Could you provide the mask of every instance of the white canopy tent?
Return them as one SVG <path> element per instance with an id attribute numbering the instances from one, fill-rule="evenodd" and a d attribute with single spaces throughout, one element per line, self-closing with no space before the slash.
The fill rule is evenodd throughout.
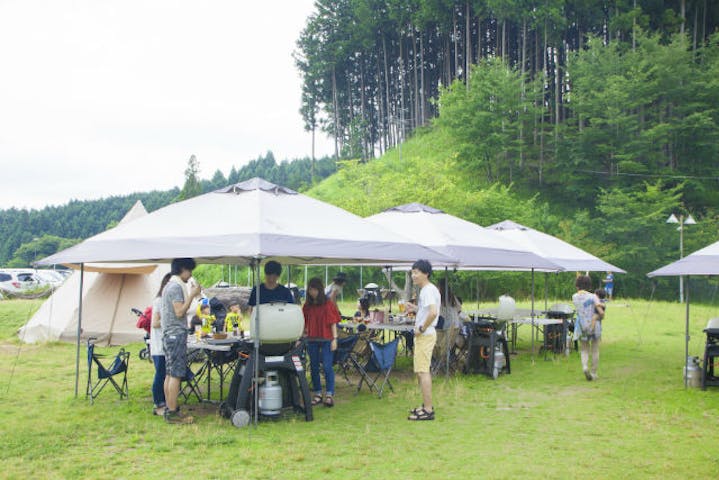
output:
<path id="1" fill-rule="evenodd" d="M 719 275 L 719 242 L 716 242 L 679 260 L 658 269 L 647 274 L 648 277 L 669 276 L 687 276 L 687 282 L 685 288 L 686 311 L 685 316 L 685 372 L 688 372 L 689 362 L 689 354 L 688 350 L 690 337 L 689 332 L 690 300 L 689 302 L 689 286 L 688 277 L 691 275 Z M 686 373 L 684 377 L 686 388 L 688 381 Z"/>
<path id="2" fill-rule="evenodd" d="M 719 242 L 714 243 L 678 260 L 647 274 L 649 277 L 662 276 L 697 275 L 719 275 Z"/>
<path id="3" fill-rule="evenodd" d="M 504 239 L 495 232 L 437 209 L 417 203 L 412 203 L 388 209 L 381 213 L 368 217 L 367 220 L 397 233 L 412 232 L 417 240 L 423 245 L 457 259 L 456 263 L 449 265 L 461 268 L 479 268 L 504 270 L 527 269 L 538 269 L 558 272 L 562 268 L 510 240 Z"/>
<path id="4" fill-rule="evenodd" d="M 503 238 L 494 231 L 428 206 L 416 202 L 391 208 L 367 218 L 371 222 L 398 232 L 416 232 L 416 238 L 424 245 L 459 260 L 453 266 L 463 269 L 492 270 L 532 270 L 532 319 L 534 315 L 534 272 L 536 268 L 542 271 L 561 271 L 563 268 L 511 240 Z M 532 350 L 534 353 L 534 337 L 532 337 Z M 447 336 L 448 343 L 451 337 Z"/>
<path id="5" fill-rule="evenodd" d="M 192 257 L 199 263 L 228 263 L 253 265 L 258 280 L 260 260 L 268 258 L 291 264 L 346 264 L 410 262 L 422 258 L 432 261 L 453 262 L 457 260 L 417 244 L 411 240 L 384 229 L 342 209 L 258 178 L 250 180 L 164 207 L 152 213 L 92 237 L 75 246 L 41 260 L 38 264 L 83 264 L 93 262 L 162 262 L 181 257 Z M 82 301 L 80 299 L 76 367 L 76 396 L 79 373 L 79 333 L 82 320 Z M 259 341 L 255 337 L 255 350 L 259 352 Z M 261 323 L 257 317 L 256 328 Z"/>
<path id="6" fill-rule="evenodd" d="M 577 272 L 590 271 L 602 271 L 622 273 L 627 273 L 623 270 L 593 255 L 558 238 L 508 220 L 486 227 L 486 228 L 494 231 L 503 238 L 524 248 L 559 266 L 564 270 Z"/>
<path id="7" fill-rule="evenodd" d="M 451 262 L 455 260 L 416 243 L 412 240 L 380 227 L 342 209 L 258 178 L 244 182 L 164 207 L 148 215 L 90 238 L 75 246 L 39 261 L 40 265 L 99 262 L 166 262 L 179 257 L 192 257 L 199 263 L 211 263 L 249 265 L 254 259 L 270 257 L 287 264 L 332 264 L 395 263 L 425 258 L 431 261 Z"/>

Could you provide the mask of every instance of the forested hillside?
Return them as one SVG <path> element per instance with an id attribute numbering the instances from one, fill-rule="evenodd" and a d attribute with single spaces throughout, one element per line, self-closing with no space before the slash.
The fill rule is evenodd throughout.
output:
<path id="1" fill-rule="evenodd" d="M 118 222 L 137 200 L 141 200 L 148 211 L 152 211 L 176 201 L 182 195 L 179 187 L 171 190 L 137 193 L 87 201 L 71 200 L 67 205 L 47 207 L 39 210 L 15 209 L 0 210 L 0 266 L 8 265 L 22 267 L 27 266 L 33 261 L 53 253 L 59 248 L 65 248 L 74 242 L 99 233 Z M 193 179 L 197 184 L 197 190 L 193 194 L 208 192 L 221 187 L 259 176 L 298 190 L 307 188 L 312 182 L 329 176 L 337 169 L 334 159 L 324 158 L 314 161 L 309 158 L 277 162 L 271 151 L 238 168 L 233 167 L 226 177 L 219 169 L 210 179 Z M 186 179 L 185 191 L 190 179 Z M 197 169 L 200 164 L 195 160 Z"/>
<path id="2" fill-rule="evenodd" d="M 557 150 L 562 138 L 561 126 L 586 124 L 588 120 L 573 109 L 575 81 L 572 65 L 577 53 L 583 51 L 592 37 L 601 44 L 634 50 L 643 33 L 653 35 L 658 43 L 666 43 L 681 34 L 683 52 L 676 65 L 666 65 L 667 69 L 682 68 L 682 83 L 669 86 L 667 98 L 640 96 L 611 114 L 621 114 L 623 109 L 635 109 L 637 103 L 659 100 L 657 106 L 667 106 L 666 119 L 683 118 L 683 112 L 670 109 L 677 104 L 673 94 L 693 78 L 682 60 L 689 56 L 701 63 L 702 51 L 719 25 L 719 2 L 707 0 L 545 0 L 539 1 L 494 0 L 317 0 L 315 12 L 309 19 L 298 43 L 296 62 L 303 76 L 303 116 L 307 130 L 322 129 L 335 138 L 338 157 L 368 159 L 395 145 L 416 128 L 427 124 L 438 112 L 437 98 L 442 88 L 457 80 L 468 85 L 470 68 L 485 59 L 500 59 L 521 73 L 525 85 L 522 96 L 534 105 L 531 129 L 525 129 L 518 142 L 532 145 L 537 153 L 521 152 L 533 160 L 534 182 L 543 183 L 542 169 L 558 160 Z M 680 170 L 684 163 L 681 150 L 671 149 L 677 142 L 665 142 L 663 161 Z M 659 61 L 658 53 L 645 51 L 641 55 L 649 53 L 648 63 Z M 636 64 L 632 71 L 662 75 L 661 71 L 650 72 Z M 621 89 L 622 84 L 610 84 L 605 87 Z"/>

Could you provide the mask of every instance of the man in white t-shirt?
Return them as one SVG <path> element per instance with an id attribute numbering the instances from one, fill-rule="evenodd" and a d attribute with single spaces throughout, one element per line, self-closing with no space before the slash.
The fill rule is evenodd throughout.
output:
<path id="1" fill-rule="evenodd" d="M 423 402 L 422 406 L 411 410 L 408 419 L 413 421 L 422 420 L 434 420 L 435 416 L 432 399 L 432 379 L 430 371 L 430 366 L 432 355 L 436 341 L 436 333 L 435 329 L 441 304 L 441 295 L 436 286 L 430 282 L 432 271 L 431 264 L 426 260 L 418 260 L 412 265 L 411 276 L 414 284 L 420 288 L 417 305 L 407 304 L 408 311 L 416 311 L 414 337 L 414 371 L 417 375 Z"/>

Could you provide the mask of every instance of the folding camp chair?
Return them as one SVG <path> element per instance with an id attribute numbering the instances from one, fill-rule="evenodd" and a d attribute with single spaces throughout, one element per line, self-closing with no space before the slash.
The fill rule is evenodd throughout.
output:
<path id="1" fill-rule="evenodd" d="M 458 326 L 451 326 L 450 328 L 442 329 L 436 331 L 437 337 L 430 368 L 432 375 L 444 374 L 447 372 L 454 373 L 459 365 L 456 363 L 457 353 L 456 340 L 460 330 Z"/>
<path id="2" fill-rule="evenodd" d="M 201 349 L 193 349 L 187 351 L 187 361 L 186 376 L 181 379 L 181 384 L 179 392 L 179 396 L 183 397 L 186 404 L 194 396 L 201 403 L 203 399 L 201 386 L 209 372 L 211 365 L 205 352 Z"/>
<path id="3" fill-rule="evenodd" d="M 92 404 L 97 397 L 108 383 L 111 383 L 121 398 L 119 399 L 128 398 L 129 394 L 127 379 L 127 375 L 130 353 L 123 348 L 118 352 L 109 368 L 102 365 L 100 358 L 106 357 L 106 355 L 95 353 L 95 345 L 93 342 L 97 339 L 93 337 L 88 339 L 87 344 L 88 378 L 86 393 L 86 397 L 89 397 Z M 93 362 L 97 367 L 96 379 L 93 379 Z M 116 382 L 116 375 L 120 380 Z"/>
<path id="4" fill-rule="evenodd" d="M 360 364 L 359 372 L 361 376 L 357 391 L 360 391 L 363 383 L 367 384 L 371 391 L 377 391 L 379 399 L 382 397 L 383 391 L 385 385 L 389 386 L 390 390 L 394 392 L 389 376 L 394 365 L 397 353 L 399 338 L 395 339 L 385 344 L 381 344 L 374 342 L 370 342 L 371 355 L 366 365 L 363 368 Z M 380 378 L 383 380 L 379 386 L 377 384 Z M 376 373 L 373 379 L 370 373 Z"/>
<path id="5" fill-rule="evenodd" d="M 355 334 L 339 338 L 337 344 L 337 348 L 334 353 L 333 364 L 338 366 L 348 385 L 353 385 L 348 376 L 348 372 L 353 369 L 359 372 L 360 366 L 355 355 L 354 350 L 359 338 L 359 334 Z"/>

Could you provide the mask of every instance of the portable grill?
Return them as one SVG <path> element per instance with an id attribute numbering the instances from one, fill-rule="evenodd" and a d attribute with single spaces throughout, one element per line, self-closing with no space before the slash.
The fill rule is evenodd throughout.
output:
<path id="1" fill-rule="evenodd" d="M 561 353 L 566 349 L 567 355 L 569 351 L 568 334 L 574 332 L 574 325 L 572 321 L 574 316 L 574 310 L 569 304 L 554 304 L 546 313 L 547 318 L 554 319 L 558 319 L 562 320 L 562 324 L 550 325 L 546 325 L 544 329 L 544 342 L 542 348 L 546 351 L 556 354 Z"/>
<path id="2" fill-rule="evenodd" d="M 704 330 L 706 337 L 705 351 L 703 364 L 702 389 L 706 389 L 707 386 L 719 386 L 719 376 L 715 376 L 714 365 L 715 360 L 719 355 L 719 318 L 714 318 L 709 320 L 707 326 Z"/>
<path id="3" fill-rule="evenodd" d="M 464 369 L 465 373 L 476 373 L 485 374 L 495 380 L 501 372 L 511 373 L 508 347 L 506 339 L 501 335 L 493 321 L 485 319 L 480 319 L 473 322 L 466 322 L 465 326 L 468 333 L 468 351 L 466 363 Z"/>
<path id="4" fill-rule="evenodd" d="M 303 363 L 303 344 L 296 345 L 304 330 L 304 317 L 300 306 L 295 304 L 273 303 L 255 306 L 250 332 L 252 336 L 259 339 L 259 352 L 256 356 L 252 339 L 244 341 L 239 345 L 237 362 L 226 403 L 221 404 L 220 413 L 231 420 L 236 427 L 243 427 L 249 424 L 255 409 L 254 388 L 262 388 L 258 381 L 272 371 L 272 376 L 276 374 L 282 387 L 282 406 L 304 414 L 306 421 L 311 421 L 313 417 L 310 394 Z M 259 414 L 267 415 L 267 410 L 263 410 L 260 402 Z M 260 320 L 258 329 L 255 321 L 258 310 Z M 261 373 L 254 379 L 256 371 Z M 273 409 L 272 416 L 276 413 Z"/>

